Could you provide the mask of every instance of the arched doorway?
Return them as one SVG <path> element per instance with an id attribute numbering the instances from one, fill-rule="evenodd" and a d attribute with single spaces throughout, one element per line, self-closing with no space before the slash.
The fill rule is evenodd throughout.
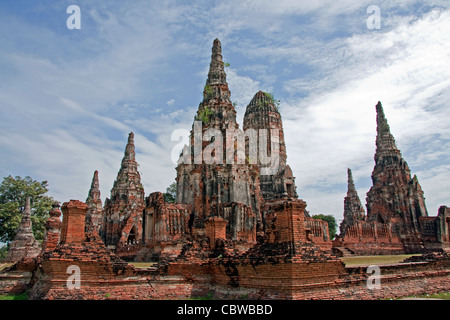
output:
<path id="1" fill-rule="evenodd" d="M 136 242 L 136 235 L 134 227 L 133 227 L 130 232 L 127 239 L 127 244 L 135 244 Z"/>

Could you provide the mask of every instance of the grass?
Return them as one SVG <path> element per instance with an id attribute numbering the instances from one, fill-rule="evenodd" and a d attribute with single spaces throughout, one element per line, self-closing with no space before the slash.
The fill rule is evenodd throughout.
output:
<path id="1" fill-rule="evenodd" d="M 344 262 L 346 266 L 363 266 L 376 265 L 395 264 L 400 262 L 410 257 L 416 255 L 420 254 L 407 254 L 405 255 L 390 255 L 368 256 L 341 257 L 340 259 Z"/>
<path id="2" fill-rule="evenodd" d="M 450 300 L 450 292 L 445 292 L 441 293 L 429 294 L 415 296 L 409 297 L 412 298 L 420 298 L 431 299 L 435 299 Z"/>
<path id="3" fill-rule="evenodd" d="M 132 265 L 136 268 L 150 268 L 156 266 L 157 263 L 155 262 L 130 262 L 128 263 Z"/>
<path id="4" fill-rule="evenodd" d="M 28 300 L 28 297 L 27 293 L 22 293 L 24 294 L 16 295 L 0 295 L 0 301 L 3 300 Z"/>
<path id="5" fill-rule="evenodd" d="M 213 293 L 208 293 L 207 295 L 203 296 L 196 297 L 192 297 L 188 300 L 215 300 L 213 296 Z"/>

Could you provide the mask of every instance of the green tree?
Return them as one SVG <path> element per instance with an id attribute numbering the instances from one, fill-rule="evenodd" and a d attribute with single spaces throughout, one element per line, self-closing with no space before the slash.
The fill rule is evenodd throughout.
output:
<path id="1" fill-rule="evenodd" d="M 4 260 L 5 259 L 7 255 L 8 247 L 6 245 L 2 246 L 0 244 L 0 262 Z"/>
<path id="2" fill-rule="evenodd" d="M 327 222 L 328 223 L 329 235 L 331 240 L 333 240 L 337 231 L 337 224 L 334 216 L 330 215 L 326 215 L 320 214 L 318 215 L 313 215 L 312 218 L 317 219 L 323 220 Z"/>
<path id="3" fill-rule="evenodd" d="M 14 238 L 21 221 L 27 197 L 30 197 L 31 215 L 33 230 L 36 239 L 42 242 L 45 232 L 45 223 L 48 217 L 54 201 L 52 197 L 46 195 L 48 183 L 47 181 L 39 182 L 28 176 L 24 178 L 8 176 L 4 178 L 0 186 L 0 242 L 7 243 L 11 242 Z"/>
<path id="4" fill-rule="evenodd" d="M 176 196 L 177 186 L 176 182 L 174 182 L 166 189 L 166 193 L 163 193 L 165 203 L 175 203 L 176 199 Z"/>

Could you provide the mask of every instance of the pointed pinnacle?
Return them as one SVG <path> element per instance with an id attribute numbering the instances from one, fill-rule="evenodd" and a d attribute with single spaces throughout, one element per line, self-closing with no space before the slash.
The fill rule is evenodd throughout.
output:
<path id="1" fill-rule="evenodd" d="M 28 197 L 26 199 L 25 207 L 23 212 L 23 216 L 30 217 L 31 213 L 30 204 L 30 199 L 32 198 Z"/>
<path id="2" fill-rule="evenodd" d="M 99 171 L 95 170 L 91 185 L 91 189 L 99 189 L 99 183 L 98 172 Z"/>
<path id="3" fill-rule="evenodd" d="M 128 138 L 128 144 L 134 144 L 134 133 L 132 132 L 130 132 Z"/>
<path id="4" fill-rule="evenodd" d="M 135 152 L 134 137 L 134 133 L 132 132 L 130 132 L 128 138 L 127 146 L 126 147 L 124 156 L 123 160 L 134 160 L 135 158 Z"/>
<path id="5" fill-rule="evenodd" d="M 207 79 L 206 86 L 220 85 L 224 85 L 228 86 L 226 79 L 226 74 L 224 68 L 224 64 L 222 60 L 222 53 L 221 44 L 219 40 L 215 39 L 213 44 L 211 58 L 210 66 Z"/>
<path id="6" fill-rule="evenodd" d="M 100 194 L 99 183 L 98 172 L 99 171 L 95 170 L 93 178 L 91 183 L 91 187 L 89 191 L 88 196 L 86 200 L 86 203 L 90 202 L 88 201 L 96 200 L 100 199 Z"/>
<path id="7" fill-rule="evenodd" d="M 356 190 L 354 183 L 353 177 L 352 176 L 352 172 L 350 168 L 347 169 L 348 177 L 348 192 Z"/>
<path id="8" fill-rule="evenodd" d="M 396 146 L 395 140 L 393 136 L 390 131 L 390 127 L 389 126 L 383 110 L 381 102 L 376 105 L 377 117 L 377 130 L 376 145 L 377 147 L 375 155 L 375 161 L 378 162 L 377 158 L 378 159 L 383 156 L 394 153 L 397 154 L 399 151 Z"/>
<path id="9" fill-rule="evenodd" d="M 211 57 L 216 60 L 221 61 L 222 61 L 222 55 L 221 42 L 216 38 L 213 43 L 212 51 L 212 55 Z"/>
<path id="10" fill-rule="evenodd" d="M 382 105 L 380 101 L 379 100 L 376 106 L 377 120 L 377 134 L 380 135 L 385 133 L 389 133 L 390 135 L 390 128 L 386 119 Z"/>

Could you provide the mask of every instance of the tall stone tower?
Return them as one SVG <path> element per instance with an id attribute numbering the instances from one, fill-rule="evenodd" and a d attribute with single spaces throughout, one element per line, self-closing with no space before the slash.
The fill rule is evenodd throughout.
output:
<path id="1" fill-rule="evenodd" d="M 261 194 L 259 187 L 258 167 L 254 165 L 249 165 L 245 158 L 238 158 L 237 136 L 242 137 L 242 131 L 236 121 L 236 112 L 230 100 L 230 91 L 226 80 L 220 40 L 215 39 L 213 43 L 210 67 L 203 93 L 203 100 L 199 106 L 190 135 L 190 146 L 185 149 L 182 157 L 177 167 L 177 191 L 176 202 L 192 205 L 193 217 L 191 223 L 194 231 L 204 229 L 204 222 L 211 216 L 218 216 L 230 221 L 228 234 L 238 240 L 240 234 L 254 233 L 257 223 L 261 222 L 260 209 Z M 235 220 L 238 224 L 231 224 Z"/>
<path id="2" fill-rule="evenodd" d="M 259 90 L 255 95 L 247 107 L 245 112 L 243 128 L 246 133 L 250 130 L 255 130 L 254 135 L 258 136 L 258 142 L 254 141 L 247 145 L 247 150 L 250 150 L 250 144 L 256 144 L 256 149 L 258 165 L 260 169 L 260 186 L 264 200 L 270 200 L 287 197 L 292 198 L 297 198 L 295 183 L 295 179 L 290 168 L 287 164 L 287 155 L 281 116 L 276 106 L 272 96 Z"/>
<path id="3" fill-rule="evenodd" d="M 85 232 L 94 232 L 98 233 L 100 227 L 102 215 L 103 208 L 102 207 L 101 195 L 99 185 L 98 171 L 95 170 L 91 185 L 86 202 L 88 209 L 86 215 Z"/>
<path id="4" fill-rule="evenodd" d="M 353 225 L 355 221 L 360 220 L 365 220 L 365 212 L 364 208 L 361 203 L 360 199 L 357 193 L 354 183 L 351 169 L 347 169 L 348 177 L 348 188 L 347 195 L 344 199 L 344 219 L 340 226 L 340 235 L 344 237 L 347 227 Z"/>
<path id="5" fill-rule="evenodd" d="M 377 121 L 376 152 L 374 157 L 375 165 L 372 174 L 373 185 L 367 194 L 367 220 L 372 221 L 400 223 L 397 230 L 402 236 L 406 250 L 410 249 L 415 250 L 421 246 L 421 230 L 419 222 L 419 217 L 424 217 L 428 216 L 423 192 L 416 176 L 411 178 L 410 170 L 400 151 L 397 147 L 383 110 L 381 102 L 376 105 Z"/>
<path id="6" fill-rule="evenodd" d="M 133 242 L 140 241 L 142 233 L 142 214 L 145 207 L 144 202 L 144 189 L 141 183 L 140 173 L 138 171 L 138 164 L 135 159 L 134 135 L 132 131 L 129 135 L 127 144 L 121 166 L 111 192 L 110 198 L 105 201 L 104 213 L 100 235 L 106 245 L 112 248 L 116 248 Z"/>
<path id="7" fill-rule="evenodd" d="M 38 256 L 41 251 L 41 247 L 39 243 L 35 238 L 32 229 L 31 213 L 30 198 L 27 196 L 24 210 L 22 214 L 22 219 L 14 239 L 10 244 L 7 256 L 5 261 L 10 262 L 15 262 L 20 260 L 24 258 L 34 258 Z"/>

